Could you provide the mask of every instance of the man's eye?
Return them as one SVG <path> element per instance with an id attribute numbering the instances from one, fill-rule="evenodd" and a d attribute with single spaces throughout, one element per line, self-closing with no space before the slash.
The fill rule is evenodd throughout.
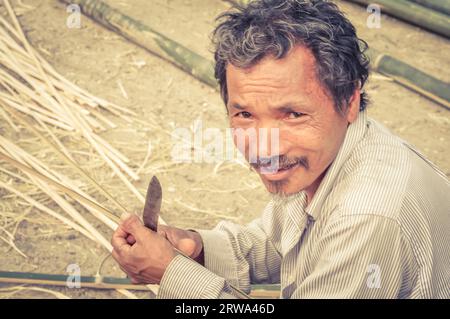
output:
<path id="1" fill-rule="evenodd" d="M 299 118 L 305 114 L 298 112 L 290 112 L 288 116 L 289 119 L 294 119 Z"/>
<path id="2" fill-rule="evenodd" d="M 245 118 L 250 118 L 252 116 L 251 113 L 244 111 L 238 113 L 234 116 Z"/>

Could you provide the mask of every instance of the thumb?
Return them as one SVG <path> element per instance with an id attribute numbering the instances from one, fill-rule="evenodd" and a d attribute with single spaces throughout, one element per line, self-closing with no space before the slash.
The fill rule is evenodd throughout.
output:
<path id="1" fill-rule="evenodd" d="M 182 238 L 177 242 L 176 247 L 178 249 L 187 255 L 191 257 L 196 254 L 196 245 L 195 241 L 189 238 Z"/>
<path id="2" fill-rule="evenodd" d="M 132 235 L 136 239 L 137 239 L 142 236 L 146 229 L 145 227 L 137 215 L 133 214 L 125 214 L 121 216 L 122 223 L 121 221 L 121 228 L 126 232 Z"/>

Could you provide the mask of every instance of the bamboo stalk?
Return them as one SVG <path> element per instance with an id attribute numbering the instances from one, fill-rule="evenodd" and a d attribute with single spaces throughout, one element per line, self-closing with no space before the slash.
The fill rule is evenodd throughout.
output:
<path id="1" fill-rule="evenodd" d="M 119 11 L 98 0 L 77 0 L 76 3 L 80 5 L 84 13 L 91 17 L 92 19 L 140 46 L 146 48 L 151 52 L 161 57 L 158 53 L 160 49 L 155 43 L 153 33 L 161 34 L 153 30 L 141 22 L 123 14 Z M 418 93 L 423 95 L 440 104 L 447 108 L 450 102 L 449 93 L 449 85 L 427 74 L 418 70 L 414 67 L 396 59 L 397 64 L 388 64 L 387 59 L 382 59 L 382 63 L 373 69 L 394 77 L 397 82 Z M 214 80 L 212 62 L 198 55 L 195 59 L 186 59 L 183 63 L 187 64 L 186 68 L 194 70 L 196 65 L 204 69 L 201 75 Z M 402 4 L 392 1 L 383 0 L 381 3 L 385 9 L 390 5 L 400 10 L 407 0 L 399 0 Z M 194 72 L 189 72 L 191 75 L 217 89 L 217 83 L 214 81 L 205 81 Z M 434 14 L 428 15 L 428 11 L 424 11 L 419 9 L 420 15 L 424 15 L 431 20 L 435 18 Z M 407 3 L 407 7 L 412 9 L 408 9 L 408 13 L 418 6 L 413 3 Z M 445 17 L 445 30 L 450 30 L 449 18 Z M 173 56 L 162 55 L 163 58 L 172 62 Z M 178 47 L 178 44 L 166 37 L 168 43 L 173 43 L 174 48 Z M 369 55 L 379 55 L 375 50 L 369 49 Z M 359 0 L 355 2 L 369 3 L 369 0 Z M 248 1 L 246 0 L 238 0 L 245 5 Z M 59 0 L 66 3 L 73 2 L 70 0 Z M 209 64 L 209 70 L 204 67 Z M 442 21 L 442 16 L 441 19 L 435 21 Z M 400 67 L 404 70 L 399 71 Z"/>
<path id="2" fill-rule="evenodd" d="M 7 83 L 7 88 L 14 89 L 21 94 L 25 94 L 33 101 L 38 105 L 41 106 L 41 109 L 37 109 L 37 111 L 47 113 L 59 120 L 59 121 L 64 120 L 64 124 L 65 123 L 70 126 L 70 121 L 67 120 L 67 117 L 61 114 L 59 108 L 51 109 L 47 104 L 54 106 L 54 102 L 46 95 L 39 97 L 36 93 L 7 73 L 0 69 L 0 79 L 4 82 L 2 83 Z M 15 98 L 19 94 L 11 93 Z M 28 105 L 32 105 L 30 102 Z M 2 95 L 5 97 L 7 95 Z"/>
<path id="3" fill-rule="evenodd" d="M 130 161 L 128 158 L 119 151 L 118 151 L 114 148 L 105 140 L 100 136 L 96 134 L 92 136 L 94 137 L 94 139 L 101 145 L 104 147 L 106 153 L 110 155 L 111 159 L 113 157 L 120 162 L 129 163 Z M 132 179 L 138 180 L 139 178 L 137 175 L 128 168 L 127 170 L 131 171 L 128 174 L 134 178 Z"/>
<path id="4" fill-rule="evenodd" d="M 76 166 L 65 147 L 48 128 L 45 123 L 76 131 L 93 146 L 96 151 L 135 195 L 143 202 L 144 198 L 122 173 L 120 168 L 134 179 L 140 178 L 124 163 L 130 161 L 94 132 L 94 130 L 103 130 L 107 127 L 115 127 L 115 124 L 96 110 L 100 107 L 126 120 L 131 121 L 124 115 L 136 115 L 132 111 L 96 97 L 75 85 L 55 71 L 31 46 L 27 40 L 9 1 L 5 0 L 4 5 L 12 22 L 12 26 L 0 15 L 0 22 L 4 28 L 0 28 L 0 80 L 9 95 L 1 92 L 1 112 L 7 116 L 9 111 L 17 115 L 17 110 L 34 118 L 47 132 L 57 145 L 53 149 L 60 150 L 59 154 L 63 154 L 65 159 Z M 69 182 L 66 178 L 49 169 L 32 156 L 0 136 L 1 153 L 0 157 L 24 172 L 35 185 L 75 220 L 80 224 L 72 223 L 73 228 L 80 231 L 105 247 L 108 251 L 112 250 L 111 244 L 63 197 L 55 189 L 73 198 L 100 220 L 114 229 L 118 225 L 111 220 L 119 221 L 117 216 L 105 209 L 89 196 Z M 45 136 L 36 131 L 44 141 L 51 143 Z M 130 294 L 121 289 L 122 293 Z M 32 197 L 25 197 L 30 201 Z M 38 206 L 37 201 L 32 203 Z"/>
<path id="5" fill-rule="evenodd" d="M 32 123 L 31 123 L 16 113 L 13 115 L 38 137 L 42 140 L 61 156 L 63 160 L 67 163 L 85 178 L 99 191 L 107 198 L 113 202 L 117 207 L 121 209 L 122 213 L 127 213 L 126 208 L 121 204 L 108 192 L 99 184 L 71 158 L 65 153 L 67 153 L 60 150 L 54 145 L 43 135 L 33 127 Z"/>
<path id="6" fill-rule="evenodd" d="M 119 112 L 131 115 L 136 115 L 136 113 L 128 109 L 116 105 L 94 96 L 88 92 L 77 86 L 55 71 L 43 58 L 36 54 L 38 57 L 44 68 L 53 78 L 51 79 L 56 87 L 67 94 L 72 96 L 75 101 L 76 99 L 79 103 L 87 105 L 93 108 L 100 106 L 106 109 L 112 113 L 121 116 L 115 112 Z M 5 31 L 0 28 L 0 32 L 3 36 L 2 40 L 7 42 L 11 49 L 13 49 L 22 57 L 19 61 L 30 74 L 30 75 L 40 82 L 40 79 L 31 60 L 24 49 L 9 38 Z M 8 30 L 17 34 L 13 28 L 0 16 L 0 20 L 8 29 Z"/>
<path id="7" fill-rule="evenodd" d="M 117 125 L 102 114 L 94 108 L 92 108 L 89 112 L 95 115 L 96 117 L 107 125 L 110 126 L 108 127 L 113 129 L 118 127 L 117 126 Z"/>
<path id="8" fill-rule="evenodd" d="M 5 283 L 28 284 L 55 286 L 67 286 L 67 275 L 61 274 L 29 273 L 31 272 L 18 272 L 0 271 L 0 282 Z M 144 285 L 138 285 L 132 284 L 128 278 L 124 278 L 96 276 L 80 276 L 81 288 L 104 289 L 125 289 L 139 291 L 148 291 L 148 286 Z M 252 285 L 252 289 L 251 296 L 255 298 L 279 298 L 280 289 L 279 285 Z"/>
<path id="9" fill-rule="evenodd" d="M 69 215 L 75 220 L 90 233 L 92 234 L 95 239 L 95 241 L 102 245 L 108 252 L 112 252 L 112 246 L 109 240 L 108 240 L 93 226 L 67 201 L 60 195 L 52 189 L 48 187 L 45 183 L 30 176 L 34 183 L 40 187 L 51 199 L 55 202 Z"/>
<path id="10" fill-rule="evenodd" d="M 4 283 L 29 284 L 59 286 L 63 286 L 67 287 L 67 275 L 19 272 L 0 271 L 0 282 Z M 128 278 L 103 277 L 85 276 L 80 276 L 81 288 L 106 289 L 125 289 L 143 291 L 149 291 L 148 287 L 144 285 L 133 285 Z"/>
<path id="11" fill-rule="evenodd" d="M 140 178 L 120 159 L 121 155 L 117 156 L 118 152 L 112 148 L 109 144 L 102 143 L 102 148 L 98 143 L 97 139 L 93 133 L 91 127 L 101 129 L 105 128 L 94 119 L 83 114 L 84 109 L 81 109 L 79 116 L 68 107 L 72 102 L 63 99 L 57 90 L 39 62 L 38 56 L 33 50 L 26 39 L 24 35 L 9 3 L 4 3 L 15 27 L 9 27 L 10 32 L 14 32 L 14 35 L 19 39 L 24 47 L 29 58 L 37 70 L 40 79 L 42 79 L 46 88 L 51 92 L 51 97 L 48 95 L 48 102 L 52 103 L 55 109 L 59 108 L 70 124 L 74 128 L 81 133 L 83 137 L 87 139 L 98 153 L 102 156 L 107 163 L 120 178 L 124 181 L 127 179 L 121 173 L 118 168 L 119 167 L 123 170 L 135 180 Z M 20 70 L 20 76 L 33 86 L 35 91 L 42 92 L 42 96 L 46 97 L 47 95 L 45 88 L 34 80 L 32 80 L 24 73 Z M 133 188 L 129 182 L 125 182 L 128 188 L 137 195 L 137 191 Z M 31 90 L 25 90 L 31 97 L 38 101 L 40 100 L 34 94 L 29 92 Z M 17 65 L 17 61 L 10 61 L 15 67 L 15 69 L 20 69 Z M 22 111 L 27 111 L 16 105 L 14 106 Z M 9 24 L 5 21 L 3 21 L 4 26 Z M 56 100 L 57 104 L 53 101 L 53 97 Z M 46 120 L 41 117 L 41 120 Z M 47 103 L 40 103 L 45 105 Z"/>
<path id="12" fill-rule="evenodd" d="M 26 154 L 25 152 L 14 146 L 10 143 L 6 143 L 9 151 L 14 151 L 26 161 L 30 162 L 31 166 L 35 169 L 40 173 L 44 175 L 49 173 L 49 169 L 44 165 L 34 158 Z M 117 227 L 117 223 L 114 222 L 102 213 L 93 207 L 89 206 L 82 202 L 80 204 L 82 205 L 92 213 L 92 215 L 104 223 L 114 231 Z M 56 178 L 62 180 L 65 184 L 69 185 L 72 190 L 78 193 L 88 199 L 94 202 L 94 199 L 92 198 L 77 187 L 67 181 L 67 179 L 62 176 L 58 174 L 53 173 L 52 178 Z M 76 218 L 79 218 L 78 213 L 63 203 L 67 209 L 71 212 L 72 216 L 76 215 Z M 43 189 L 43 191 L 48 193 L 46 188 L 47 187 L 42 188 L 42 183 L 38 185 Z M 0 138 L 0 142 L 5 143 L 4 139 Z M 57 196 L 49 196 L 54 199 Z M 103 243 L 106 242 L 102 239 Z M 58 198 L 60 201 L 62 200 Z"/>
<path id="13" fill-rule="evenodd" d="M 50 294 L 54 296 L 59 299 L 72 299 L 67 296 L 59 292 L 53 291 L 47 289 L 36 287 L 29 287 L 18 286 L 14 287 L 0 288 L 0 291 L 12 291 L 12 293 L 7 297 L 9 297 L 19 291 L 24 291 L 29 290 L 43 292 Z"/>
<path id="14" fill-rule="evenodd" d="M 390 0 L 377 0 L 376 3 L 380 6 L 382 11 L 400 19 L 446 37 L 450 38 L 450 17 L 445 14 L 440 13 L 417 4 L 406 0 L 398 0 L 394 1 Z M 373 3 L 373 0 L 347 0 L 347 1 L 356 3 L 362 5 L 367 6 Z"/>
<path id="15" fill-rule="evenodd" d="M 54 109 L 58 114 L 58 115 L 67 120 L 70 119 L 62 112 L 63 108 L 61 104 L 55 103 L 52 98 L 49 98 L 48 95 L 42 85 L 42 84 L 38 83 L 30 78 L 26 72 L 24 72 L 11 52 L 6 52 L 9 54 L 3 56 L 3 61 L 10 62 L 10 68 L 28 83 L 34 90 L 34 91 L 38 93 L 48 100 L 52 105 Z"/>
<path id="16" fill-rule="evenodd" d="M 69 119 L 73 118 L 73 115 L 71 111 L 67 106 L 65 102 L 58 93 L 50 81 L 48 75 L 43 69 L 41 64 L 38 60 L 34 52 L 26 38 L 24 33 L 12 8 L 8 0 L 3 0 L 4 5 L 13 23 L 13 26 L 16 28 L 19 38 L 24 46 L 30 57 L 39 71 L 39 72 L 51 93 L 58 102 L 61 109 L 65 111 L 65 114 L 67 114 Z"/>
<path id="17" fill-rule="evenodd" d="M 95 241 L 94 236 L 78 224 L 73 222 L 70 220 L 53 211 L 44 205 L 25 194 L 17 190 L 0 180 L 0 186 L 10 192 L 23 199 L 41 211 L 46 213 L 51 216 L 59 220 L 73 229 L 79 232 L 88 238 Z"/>
<path id="18" fill-rule="evenodd" d="M 18 169 L 27 173 L 49 184 L 80 202 L 82 202 L 87 205 L 94 208 L 99 211 L 106 215 L 118 224 L 120 222 L 120 218 L 99 204 L 86 198 L 80 194 L 65 186 L 49 177 L 46 176 L 40 173 L 17 161 L 3 152 L 0 152 L 0 158 L 12 165 Z"/>
<path id="19" fill-rule="evenodd" d="M 115 165 L 111 160 L 104 152 L 103 150 L 93 138 L 90 134 L 83 134 L 86 138 L 96 150 L 99 154 L 106 162 L 118 176 L 125 184 L 136 196 L 141 202 L 143 204 L 145 200 L 143 196 L 137 190 L 128 180 L 122 173 Z M 87 129 L 83 126 L 81 126 L 82 129 L 85 130 Z M 84 125 L 83 122 L 82 125 Z"/>
<path id="20" fill-rule="evenodd" d="M 408 0 L 423 6 L 437 11 L 445 14 L 450 15 L 450 1 L 448 0 Z"/>
<path id="21" fill-rule="evenodd" d="M 41 114 L 35 111 L 31 111 L 17 103 L 15 103 L 11 101 L 5 100 L 0 100 L 1 101 L 2 101 L 2 105 L 5 103 L 23 113 L 31 116 L 36 117 L 43 121 L 67 131 L 73 131 L 73 129 L 71 126 L 67 126 L 66 124 L 59 122 L 51 118 Z"/>
<path id="22" fill-rule="evenodd" d="M 56 151 L 58 152 L 62 152 L 62 153 L 64 157 L 69 159 L 71 163 L 75 161 L 74 160 L 67 149 L 63 144 L 56 136 L 48 127 L 44 122 L 37 118 L 35 118 L 35 119 L 42 128 L 50 135 L 51 139 L 55 142 L 57 146 L 55 146 L 46 139 L 44 135 L 39 133 L 40 132 L 36 129 L 35 129 L 33 125 L 26 126 L 28 128 L 33 131 L 33 133 L 39 137 Z M 19 121 L 23 121 L 24 119 L 16 113 L 15 112 L 16 119 L 19 119 Z M 26 120 L 23 123 L 26 125 L 28 124 Z"/>
<path id="23" fill-rule="evenodd" d="M 19 132 L 19 129 L 14 123 L 9 116 L 7 112 L 2 108 L 0 108 L 0 115 L 2 115 L 6 121 L 12 128 L 14 131 Z"/>
<path id="24" fill-rule="evenodd" d="M 141 22 L 123 14 L 118 10 L 99 0 L 59 0 L 67 4 L 76 4 L 80 6 L 82 11 L 87 15 L 104 26 L 120 34 L 129 40 L 156 55 L 168 61 L 212 87 L 217 87 L 217 82 L 212 72 L 212 63 L 200 56 L 200 55 L 177 43 L 161 33 L 153 29 Z"/>
<path id="25" fill-rule="evenodd" d="M 63 116 L 58 108 L 54 109 L 49 106 L 54 106 L 54 101 L 51 101 L 47 95 L 39 96 L 36 91 L 32 90 L 26 86 L 6 72 L 0 69 L 0 76 L 3 82 L 7 85 L 6 88 L 10 87 L 8 91 L 16 98 L 19 95 L 25 94 L 27 97 L 41 107 L 47 113 L 54 117 L 58 118 L 59 120 L 64 119 L 65 123 L 70 123 L 65 116 Z M 12 89 L 21 93 L 15 93 L 11 92 Z"/>
<path id="26" fill-rule="evenodd" d="M 101 234 L 94 228 L 68 203 L 57 194 L 41 183 L 41 181 L 37 181 L 33 178 L 37 176 L 30 176 L 31 179 L 51 198 L 56 202 L 69 214 L 76 220 L 77 220 L 97 238 L 100 243 L 104 245 L 106 249 L 111 249 L 109 242 L 105 240 Z M 48 178 L 58 179 L 62 180 L 66 183 L 69 184 L 63 177 L 58 174 L 52 173 L 41 163 L 33 157 L 11 143 L 1 137 L 0 136 L 0 141 L 3 148 L 7 147 L 9 154 L 14 153 L 22 160 L 29 163 L 36 172 Z M 86 206 L 86 202 L 79 202 L 84 206 L 97 218 L 114 230 L 116 229 L 117 225 L 107 218 L 104 214 L 94 207 L 90 205 Z M 92 202 L 96 202 L 92 198 L 73 185 L 70 185 L 72 191 L 77 193 L 81 196 Z"/>
<path id="27" fill-rule="evenodd" d="M 10 103 L 17 104 L 18 107 L 23 109 L 26 108 L 30 112 L 34 112 L 41 113 L 41 115 L 45 116 L 52 119 L 53 121 L 57 121 L 64 125 L 73 129 L 71 125 L 67 122 L 63 122 L 58 118 L 57 114 L 51 112 L 46 109 L 38 107 L 32 103 L 28 102 L 13 92 L 10 85 L 4 81 L 7 81 L 1 78 L 0 74 L 0 83 L 12 94 L 10 95 L 6 94 L 0 91 L 0 96 L 3 101 Z"/>
<path id="28" fill-rule="evenodd" d="M 235 6 L 237 5 L 241 6 L 245 6 L 249 4 L 248 3 L 252 0 L 223 0 L 230 3 Z"/>
<path id="29" fill-rule="evenodd" d="M 390 77 L 400 84 L 440 104 L 450 110 L 450 85 L 431 76 L 393 57 L 371 49 L 369 53 L 372 69 L 380 73 Z"/>

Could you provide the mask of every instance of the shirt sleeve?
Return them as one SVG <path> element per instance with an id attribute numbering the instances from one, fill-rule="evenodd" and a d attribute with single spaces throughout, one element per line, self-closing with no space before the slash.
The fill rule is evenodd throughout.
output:
<path id="1" fill-rule="evenodd" d="M 204 247 L 205 267 L 224 278 L 229 282 L 245 292 L 250 292 L 251 284 L 266 283 L 279 283 L 280 275 L 281 256 L 271 241 L 267 231 L 270 226 L 270 222 L 263 221 L 262 219 L 258 219 L 245 226 L 241 226 L 230 222 L 220 222 L 214 230 L 197 230 L 202 238 Z"/>
<path id="2" fill-rule="evenodd" d="M 227 222 L 221 222 L 212 230 L 196 230 L 201 236 L 203 242 L 205 267 L 181 256 L 177 256 L 167 268 L 161 281 L 158 298 L 234 298 L 230 284 L 246 293 L 250 292 L 252 283 L 279 283 L 280 275 L 281 256 L 270 239 L 270 233 L 272 222 L 269 212 L 246 226 L 242 226 Z"/>
<path id="3" fill-rule="evenodd" d="M 400 226 L 395 220 L 381 216 L 367 214 L 341 216 L 325 228 L 323 236 L 315 246 L 322 251 L 319 259 L 310 275 L 303 280 L 292 294 L 292 298 L 335 298 L 339 299 L 356 298 L 401 298 L 402 293 L 410 288 L 405 283 L 410 282 L 411 278 L 407 278 L 411 272 L 414 262 L 409 244 L 404 238 Z"/>
<path id="4" fill-rule="evenodd" d="M 194 261 L 187 258 L 181 255 L 177 255 L 168 266 L 161 280 L 157 298 L 160 299 L 231 299 L 236 298 L 233 294 L 225 279 L 213 273 L 204 267 Z"/>

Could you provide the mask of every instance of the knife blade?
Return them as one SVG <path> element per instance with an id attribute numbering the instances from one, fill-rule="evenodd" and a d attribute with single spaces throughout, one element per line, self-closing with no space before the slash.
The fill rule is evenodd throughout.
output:
<path id="1" fill-rule="evenodd" d="M 144 209 L 143 212 L 143 221 L 145 226 L 156 232 L 157 230 L 159 215 L 161 206 L 162 196 L 162 192 L 161 185 L 157 177 L 153 176 L 149 184 L 147 191 Z"/>
<path id="2" fill-rule="evenodd" d="M 157 231 L 158 219 L 161 206 L 162 196 L 162 190 L 161 185 L 157 177 L 153 176 L 149 184 L 147 191 L 143 214 L 143 219 L 144 225 L 154 231 Z M 230 284 L 229 285 L 234 292 L 237 297 L 241 299 L 252 299 L 246 293 L 241 290 Z M 187 258 L 192 260 L 193 259 L 181 251 L 174 247 L 174 250 L 179 254 Z"/>

